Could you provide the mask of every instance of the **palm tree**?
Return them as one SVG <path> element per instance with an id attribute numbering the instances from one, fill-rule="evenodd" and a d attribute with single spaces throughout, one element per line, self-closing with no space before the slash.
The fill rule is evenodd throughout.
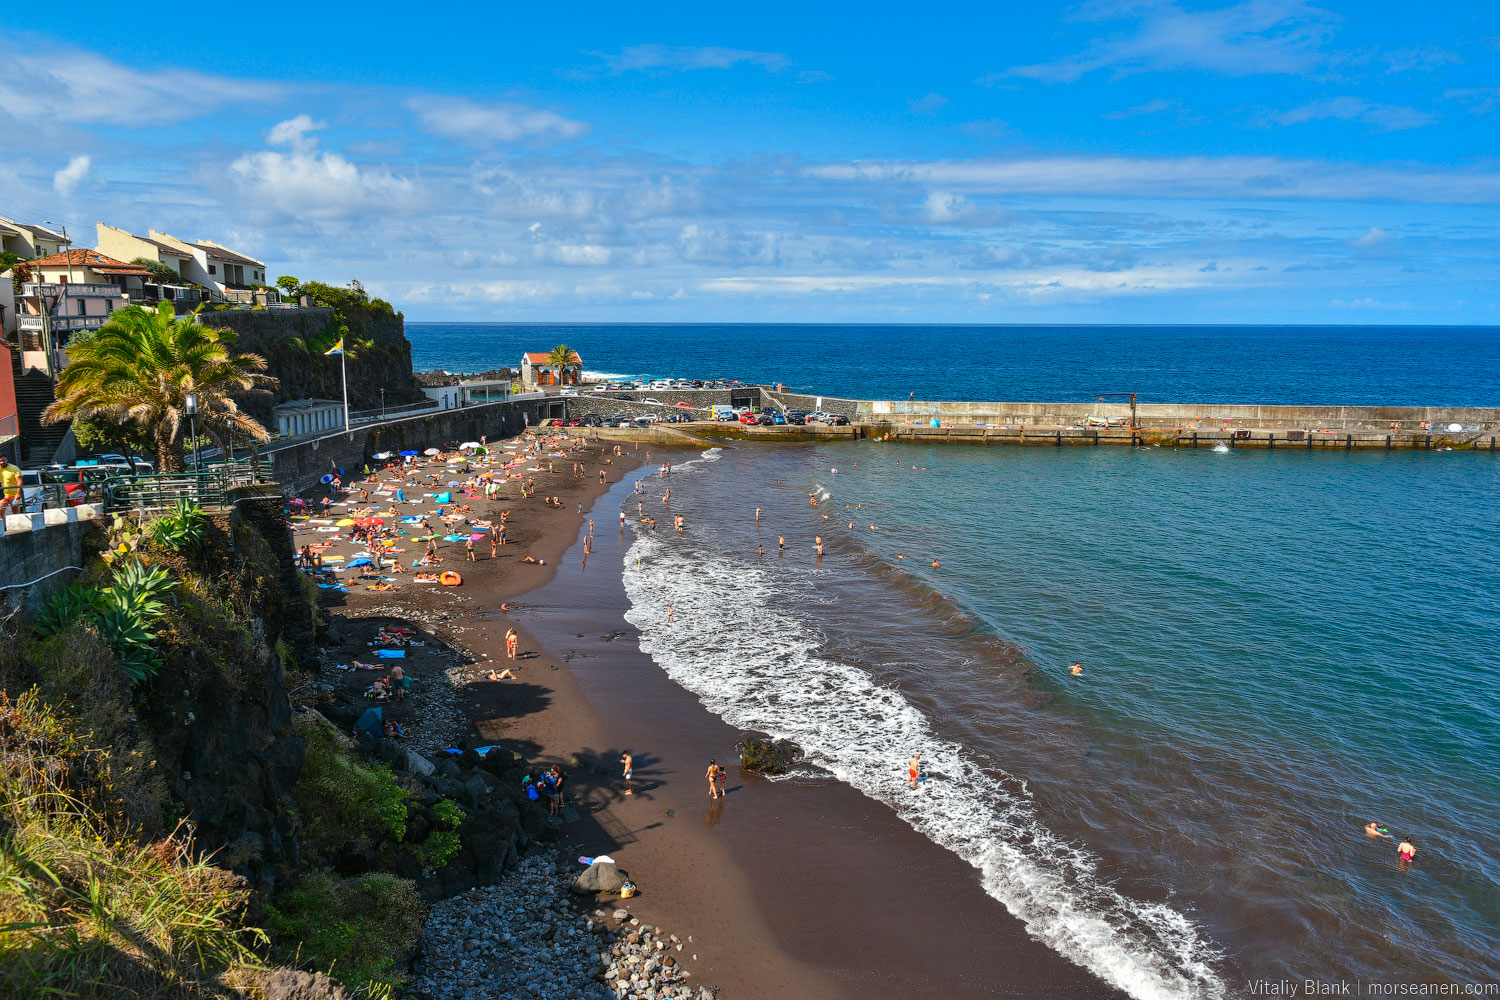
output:
<path id="1" fill-rule="evenodd" d="M 78 416 L 100 415 L 120 422 L 131 421 L 153 432 L 158 472 L 181 472 L 184 466 L 182 429 L 187 422 L 185 396 L 197 393 L 197 422 L 227 457 L 232 454 L 224 437 L 237 436 L 261 443 L 269 439 L 268 431 L 254 418 L 240 411 L 231 394 L 268 393 L 278 380 L 263 374 L 267 362 L 258 355 L 232 353 L 233 332 L 199 325 L 196 312 L 178 320 L 170 302 L 160 302 L 153 312 L 134 305 L 115 312 L 93 337 L 75 348 L 57 383 L 57 400 L 44 411 L 43 420 L 53 424 Z"/>
<path id="2" fill-rule="evenodd" d="M 547 367 L 558 369 L 558 384 L 563 384 L 565 372 L 570 368 L 581 364 L 581 360 L 574 350 L 564 344 L 559 344 L 550 351 L 546 360 Z"/>

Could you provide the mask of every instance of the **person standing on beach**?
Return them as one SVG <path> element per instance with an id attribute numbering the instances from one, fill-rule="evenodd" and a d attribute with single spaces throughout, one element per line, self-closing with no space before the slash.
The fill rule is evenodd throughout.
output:
<path id="1" fill-rule="evenodd" d="M 716 760 L 711 759 L 706 774 L 710 789 L 710 797 L 715 799 L 719 798 L 721 794 L 719 786 L 720 775 L 723 769 L 717 764 Z"/>
<path id="2" fill-rule="evenodd" d="M 917 788 L 919 773 L 920 752 L 911 757 L 908 762 L 908 767 L 909 775 L 907 784 L 909 788 Z"/>
<path id="3" fill-rule="evenodd" d="M 622 508 L 620 515 L 620 525 L 622 530 L 624 529 L 626 522 L 626 516 Z"/>
<path id="4" fill-rule="evenodd" d="M 493 559 L 497 558 L 498 539 L 496 532 L 492 530 L 490 534 L 491 548 L 491 558 Z"/>
<path id="5" fill-rule="evenodd" d="M 471 538 L 465 542 L 466 554 L 466 561 L 476 561 L 473 538 Z"/>
<path id="6" fill-rule="evenodd" d="M 631 781 L 633 774 L 633 758 L 629 752 L 623 752 L 620 759 L 623 766 L 623 775 L 626 785 L 624 795 L 633 795 L 633 790 L 631 785 Z"/>
<path id="7" fill-rule="evenodd" d="M 517 659 L 518 643 L 518 635 L 514 627 L 507 630 L 505 637 L 507 658 L 514 660 Z"/>

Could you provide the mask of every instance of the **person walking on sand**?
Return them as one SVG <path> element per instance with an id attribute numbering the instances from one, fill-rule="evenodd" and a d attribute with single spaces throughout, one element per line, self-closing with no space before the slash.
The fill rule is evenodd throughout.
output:
<path id="1" fill-rule="evenodd" d="M 466 556 L 466 561 L 476 561 L 473 538 L 471 538 L 465 542 Z"/>
<path id="2" fill-rule="evenodd" d="M 918 753 L 911 757 L 908 762 L 908 787 L 913 789 L 917 787 L 919 772 L 919 766 L 921 755 Z"/>
<path id="3" fill-rule="evenodd" d="M 518 635 L 514 627 L 507 630 L 505 637 L 507 657 L 512 660 L 517 659 L 518 645 Z"/>
<path id="4" fill-rule="evenodd" d="M 620 759 L 623 767 L 623 775 L 626 785 L 624 795 L 633 795 L 633 790 L 631 784 L 633 773 L 633 760 L 632 755 L 628 752 L 623 752 Z"/>
<path id="5" fill-rule="evenodd" d="M 711 759 L 706 774 L 710 790 L 710 797 L 716 799 L 720 798 L 721 792 L 719 787 L 720 775 L 723 769 L 717 764 L 716 760 Z"/>

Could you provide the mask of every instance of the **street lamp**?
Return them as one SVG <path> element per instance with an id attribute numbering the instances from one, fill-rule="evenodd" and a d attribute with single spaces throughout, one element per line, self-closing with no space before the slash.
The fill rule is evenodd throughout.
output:
<path id="1" fill-rule="evenodd" d="M 193 464 L 195 473 L 201 471 L 198 454 L 198 448 L 196 439 L 195 418 L 197 411 L 197 393 L 186 393 L 185 398 L 185 410 L 190 420 L 190 435 L 193 440 Z"/>
<path id="2" fill-rule="evenodd" d="M 381 418 L 383 422 L 385 418 L 385 391 L 382 387 L 379 391 L 381 400 Z"/>

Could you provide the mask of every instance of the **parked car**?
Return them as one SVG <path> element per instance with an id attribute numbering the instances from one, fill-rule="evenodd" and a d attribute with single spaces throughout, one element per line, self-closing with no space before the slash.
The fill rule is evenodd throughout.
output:
<path id="1" fill-rule="evenodd" d="M 563 424 L 564 427 L 579 427 L 583 425 L 582 418 L 569 418 Z"/>
<path id="2" fill-rule="evenodd" d="M 603 423 L 603 418 L 597 414 L 587 414 L 581 418 L 581 425 L 588 427 L 600 427 Z"/>
<path id="3" fill-rule="evenodd" d="M 780 412 L 771 413 L 772 424 L 785 425 L 789 422 L 787 416 Z"/>
<path id="4" fill-rule="evenodd" d="M 808 411 L 788 410 L 785 415 L 787 423 L 795 425 L 805 425 L 808 420 Z"/>
<path id="5" fill-rule="evenodd" d="M 665 422 L 672 423 L 683 423 L 692 422 L 693 417 L 684 412 L 675 412 L 670 414 L 666 417 Z"/>
<path id="6" fill-rule="evenodd" d="M 757 415 L 747 410 L 739 414 L 738 419 L 739 423 L 749 425 L 753 425 L 757 423 L 758 419 Z"/>
<path id="7" fill-rule="evenodd" d="M 850 422 L 847 416 L 842 414 L 830 413 L 825 415 L 824 423 L 833 426 L 847 426 Z"/>
<path id="8" fill-rule="evenodd" d="M 642 401 L 647 404 L 658 405 L 664 405 L 658 399 L 649 397 Z"/>
<path id="9" fill-rule="evenodd" d="M 641 427 L 648 427 L 653 424 L 659 422 L 660 418 L 655 414 L 644 414 L 635 417 L 633 421 L 634 424 Z"/>
<path id="10" fill-rule="evenodd" d="M 756 415 L 755 423 L 761 426 L 771 426 L 774 422 L 774 415 L 768 412 L 762 412 Z"/>

